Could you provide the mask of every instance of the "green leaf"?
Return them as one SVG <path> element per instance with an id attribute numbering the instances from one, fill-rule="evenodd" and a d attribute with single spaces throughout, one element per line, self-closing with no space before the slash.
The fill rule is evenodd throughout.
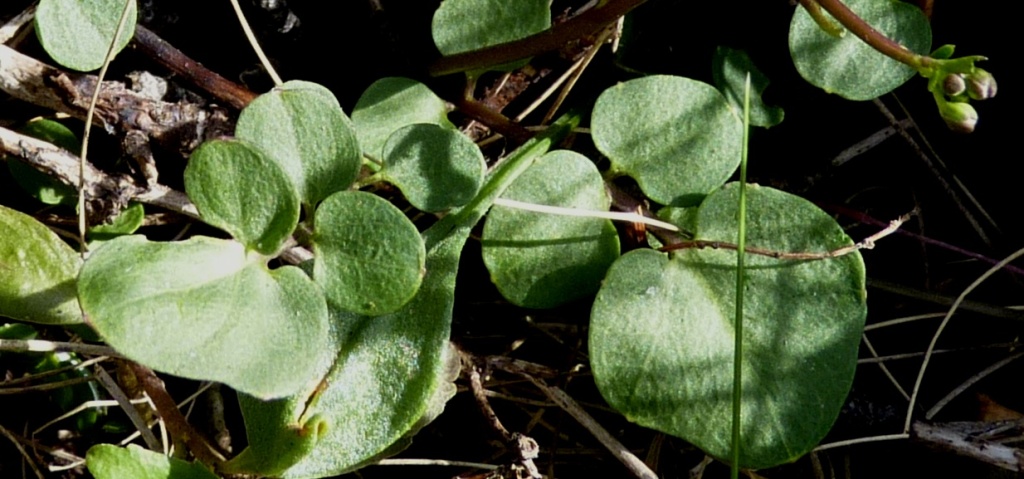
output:
<path id="1" fill-rule="evenodd" d="M 755 126 L 770 127 L 781 123 L 784 117 L 784 110 L 779 107 L 771 107 L 765 104 L 761 96 L 770 83 L 769 79 L 758 69 L 745 51 L 719 46 L 716 50 L 713 60 L 713 81 L 717 89 L 722 92 L 734 110 L 738 113 L 743 111 L 744 86 L 747 73 L 751 75 L 751 89 L 750 123 Z"/>
<path id="2" fill-rule="evenodd" d="M 33 218 L 15 210 L 0 206 L 0 315 L 19 320 L 48 324 L 73 324 L 82 322 L 75 291 L 75 279 L 81 262 L 77 254 L 50 230 Z"/>
<path id="3" fill-rule="evenodd" d="M 184 175 L 186 192 L 197 207 L 204 221 L 228 232 L 249 249 L 268 255 L 275 254 L 295 228 L 299 220 L 300 204 L 295 188 L 279 164 L 269 158 L 259 149 L 246 142 L 238 140 L 212 140 L 204 143 L 192 153 Z"/>
<path id="4" fill-rule="evenodd" d="M 58 63 L 68 68 L 80 71 L 96 70 L 102 66 L 114 35 L 126 1 L 131 3 L 128 18 L 117 40 L 115 51 L 120 52 L 134 35 L 137 16 L 135 0 L 41 0 L 35 14 L 35 28 L 40 43 L 49 55 Z"/>
<path id="5" fill-rule="evenodd" d="M 21 187 L 33 197 L 45 204 L 52 205 L 60 204 L 74 206 L 76 202 L 77 193 L 74 188 L 59 181 L 39 171 L 23 162 L 10 159 L 7 163 L 12 176 Z M 17 131 L 23 134 L 45 141 L 76 154 L 80 151 L 80 144 L 74 133 L 61 123 L 46 119 L 37 119 L 29 122 Z"/>
<path id="6" fill-rule="evenodd" d="M 623 256 L 611 268 L 592 310 L 590 349 L 595 381 L 605 399 L 633 422 L 686 439 L 713 456 L 727 459 L 730 449 L 732 370 L 736 259 L 733 250 L 681 250 L 673 256 L 640 249 Z M 864 265 L 858 252 L 841 257 L 814 261 L 793 261 L 748 254 L 745 298 L 741 468 L 759 469 L 793 461 L 813 448 L 829 430 L 841 409 L 852 382 L 860 338 L 866 314 Z M 748 246 L 786 252 L 826 252 L 852 243 L 833 219 L 807 201 L 777 190 L 749 185 L 748 190 Z M 697 220 L 699 239 L 728 241 L 736 237 L 737 184 L 731 184 L 712 195 L 701 205 Z"/>
<path id="7" fill-rule="evenodd" d="M 124 448 L 109 444 L 98 444 L 90 448 L 86 456 L 86 464 L 91 474 L 97 479 L 218 479 L 216 475 L 199 462 L 190 463 L 174 458 L 131 444 Z"/>
<path id="8" fill-rule="evenodd" d="M 448 353 L 455 283 L 462 248 L 472 229 L 503 191 L 556 141 L 568 133 L 579 121 L 574 118 L 558 120 L 544 133 L 516 150 L 492 172 L 480 193 L 469 205 L 448 215 L 423 233 L 427 254 L 423 285 L 412 300 L 397 312 L 374 319 L 335 312 L 335 343 L 342 345 L 341 352 L 324 382 L 328 386 L 314 398 L 301 394 L 281 401 L 264 402 L 242 399 L 250 442 L 264 448 L 251 455 L 276 454 L 275 443 L 288 452 L 288 435 L 278 433 L 299 422 L 306 404 L 311 404 L 313 411 L 307 413 L 326 421 L 326 432 L 309 453 L 282 476 L 288 478 L 316 478 L 335 475 L 358 468 L 367 461 L 394 451 L 406 441 L 409 434 L 438 412 L 440 404 L 450 391 L 452 359 Z M 249 427 L 249 418 L 265 415 L 276 419 L 259 419 L 259 425 L 278 424 L 278 431 Z"/>
<path id="9" fill-rule="evenodd" d="M 443 55 L 449 55 L 483 48 L 524 38 L 549 28 L 551 21 L 549 2 L 545 0 L 445 0 L 434 14 L 432 25 L 433 40 Z"/>
<path id="10" fill-rule="evenodd" d="M 475 143 L 460 132 L 429 124 L 415 124 L 401 128 L 390 137 L 384 147 L 384 164 L 381 173 L 382 178 L 399 187 L 413 206 L 425 212 L 438 212 L 466 204 L 475 197 L 483 182 L 486 166 L 482 153 Z"/>
<path id="11" fill-rule="evenodd" d="M 505 298 L 517 305 L 532 308 L 550 308 L 595 293 L 606 271 L 619 254 L 618 234 L 611 221 L 595 218 L 561 216 L 521 210 L 498 205 L 489 213 L 481 239 L 483 257 L 492 279 Z M 586 210 L 608 211 L 610 204 L 600 173 L 590 160 L 576 152 L 561 150 L 546 154 L 517 179 L 501 197 L 521 202 Z"/>
<path id="12" fill-rule="evenodd" d="M 124 236 L 111 241 L 92 253 L 79 276 L 79 299 L 91 323 L 109 345 L 130 358 L 159 371 L 188 378 L 223 382 L 238 390 L 263 398 L 280 397 L 295 393 L 317 379 L 318 353 L 328 346 L 328 314 L 325 300 L 316 285 L 299 268 L 288 266 L 269 271 L 259 255 L 247 254 L 240 243 L 203 237 L 175 243 L 151 242 L 140 236 Z"/>
<path id="13" fill-rule="evenodd" d="M 686 78 L 656 75 L 628 81 L 605 90 L 596 101 L 592 117 L 592 134 L 596 147 L 612 161 L 612 174 L 625 174 L 633 177 L 652 200 L 666 205 L 687 206 L 698 203 L 704 196 L 724 184 L 739 165 L 742 140 L 742 125 L 721 93 L 709 85 Z"/>
<path id="14" fill-rule="evenodd" d="M 370 193 L 356 191 L 336 193 L 325 200 L 316 211 L 314 243 L 314 278 L 322 287 L 328 300 L 338 308 L 366 315 L 378 315 L 395 311 L 411 299 L 421 285 L 425 256 L 424 244 L 415 226 L 391 203 Z"/>
<path id="15" fill-rule="evenodd" d="M 94 226 L 88 229 L 88 233 L 90 240 L 90 249 L 95 249 L 99 242 L 111 240 L 119 236 L 128 235 L 134 233 L 137 229 L 143 225 L 145 218 L 145 212 L 143 204 L 139 203 L 133 203 L 120 212 L 110 223 Z"/>
<path id="16" fill-rule="evenodd" d="M 870 100 L 893 90 L 914 76 L 916 70 L 878 52 L 850 32 L 837 38 L 823 31 L 803 8 L 797 8 L 790 26 L 789 45 L 794 64 L 801 75 L 810 83 L 830 93 L 834 93 L 851 100 Z M 908 3 L 892 0 L 845 0 L 845 4 L 875 29 L 914 52 L 927 54 L 931 44 L 931 32 L 928 20 L 918 8 Z M 824 10 L 822 14 L 830 18 Z"/>
<path id="17" fill-rule="evenodd" d="M 352 121 L 357 134 L 359 144 L 365 152 L 378 159 L 383 158 L 383 147 L 389 136 L 401 127 L 418 123 L 434 124 L 454 131 L 455 127 L 447 118 L 448 110 L 444 101 L 431 91 L 426 85 L 411 79 L 399 77 L 387 77 L 376 81 L 364 92 L 355 105 L 352 115 Z"/>
<path id="18" fill-rule="evenodd" d="M 302 203 L 311 206 L 335 192 L 347 189 L 356 178 L 361 162 L 361 153 L 352 124 L 331 92 L 318 84 L 301 81 L 289 81 L 254 100 L 240 114 L 236 128 L 236 136 L 255 145 L 281 166 L 291 179 L 297 190 Z"/>

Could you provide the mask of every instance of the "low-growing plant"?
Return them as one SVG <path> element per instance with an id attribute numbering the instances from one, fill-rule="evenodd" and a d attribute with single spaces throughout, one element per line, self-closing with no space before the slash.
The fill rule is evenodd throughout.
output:
<path id="1" fill-rule="evenodd" d="M 66 242 L 27 214 L 0 205 L 0 315 L 50 326 L 86 324 L 118 355 L 163 374 L 226 384 L 238 392 L 249 446 L 235 456 L 193 465 L 133 446 L 95 445 L 87 455 L 88 470 L 99 479 L 125 477 L 133 470 L 170 478 L 241 474 L 294 478 L 326 477 L 354 470 L 400 451 L 453 394 L 460 359 L 449 343 L 456 282 L 462 248 L 479 222 L 483 261 L 500 293 L 511 303 L 529 308 L 551 308 L 594 295 L 589 334 L 590 365 L 600 392 L 612 407 L 638 424 L 683 438 L 737 470 L 766 468 L 795 460 L 814 448 L 831 428 L 850 389 L 866 315 L 865 270 L 858 248 L 835 220 L 805 199 L 776 189 L 731 181 L 745 156 L 747 123 L 764 128 L 783 122 L 783 111 L 760 100 L 769 82 L 745 52 L 723 47 L 714 54 L 714 85 L 678 76 L 644 75 L 604 90 L 588 113 L 567 112 L 488 169 L 484 153 L 449 121 L 446 103 L 423 83 L 409 78 L 384 77 L 365 90 L 349 116 L 329 89 L 299 79 L 280 83 L 241 109 L 232 136 L 207 140 L 190 152 L 182 183 L 198 220 L 224 234 L 158 242 L 138 233 L 143 208 L 135 203 L 113 223 L 90 230 L 86 255 L 79 255 Z M 973 131 L 978 117 L 970 102 L 995 95 L 995 82 L 973 56 L 953 58 L 951 45 L 932 50 L 929 22 L 916 6 L 889 0 L 802 0 L 790 24 L 789 47 L 796 68 L 809 83 L 852 100 L 873 100 L 920 74 L 951 130 Z M 549 1 L 445 0 L 435 14 L 431 30 L 443 58 L 435 72 L 464 71 L 471 86 L 484 71 L 522 67 L 536 45 L 565 31 L 551 25 Z M 34 22 L 39 41 L 53 60 L 72 70 L 100 69 L 111 45 L 122 49 L 135 27 L 134 1 L 128 0 L 128 23 L 118 24 L 125 1 L 41 0 Z M 655 246 L 621 253 L 619 234 L 605 214 L 613 203 L 605 186 L 622 176 L 631 178 L 663 222 L 650 228 Z M 27 169 L 14 154 L 7 160 L 22 185 L 47 204 L 63 204 L 79 193 Z M 391 184 L 415 210 L 440 216 L 422 232 L 404 211 L 369 187 Z M 610 0 L 582 15 L 614 19 L 642 2 Z M 571 148 L 583 120 L 602 160 Z M 63 144 L 31 125 L 26 134 Z M 488 48 L 514 52 L 507 57 L 486 55 Z"/>

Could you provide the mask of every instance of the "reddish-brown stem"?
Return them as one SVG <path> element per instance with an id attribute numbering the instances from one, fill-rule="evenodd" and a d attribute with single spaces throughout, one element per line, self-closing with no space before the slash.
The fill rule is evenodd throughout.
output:
<path id="1" fill-rule="evenodd" d="M 870 25 L 852 11 L 840 0 L 800 0 L 801 5 L 808 9 L 809 4 L 816 3 L 830 14 L 833 18 L 867 44 L 881 53 L 916 69 L 927 65 L 933 60 L 929 57 L 917 54 L 889 38 Z"/>
<path id="2" fill-rule="evenodd" d="M 242 109 L 258 95 L 238 84 L 227 79 L 198 63 L 142 25 L 137 25 L 134 39 L 136 47 L 142 52 L 156 60 L 160 64 L 216 98 L 238 109 Z"/>
<path id="3" fill-rule="evenodd" d="M 163 382 L 151 369 L 133 362 L 129 362 L 132 371 L 147 394 L 152 400 L 171 433 L 186 444 L 194 456 L 206 464 L 215 465 L 223 461 L 214 451 L 210 444 L 199 432 L 195 430 L 178 408 L 176 404 L 166 390 Z"/>
<path id="4" fill-rule="evenodd" d="M 428 70 L 431 76 L 436 76 L 481 69 L 491 66 L 506 64 L 560 48 L 570 41 L 593 34 L 647 0 L 609 0 L 606 4 L 587 11 L 570 20 L 544 31 L 522 39 L 485 48 L 443 57 L 430 66 Z"/>

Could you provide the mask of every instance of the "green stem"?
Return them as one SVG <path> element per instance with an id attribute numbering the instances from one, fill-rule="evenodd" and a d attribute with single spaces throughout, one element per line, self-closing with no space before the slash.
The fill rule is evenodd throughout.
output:
<path id="1" fill-rule="evenodd" d="M 428 70 L 430 75 L 438 76 L 461 72 L 485 69 L 489 67 L 508 63 L 558 49 L 571 41 L 593 34 L 646 1 L 647 0 L 609 0 L 603 4 L 589 10 L 563 23 L 544 31 L 522 39 L 485 48 L 443 57 L 430 66 Z"/>
<path id="2" fill-rule="evenodd" d="M 840 25 L 835 22 L 827 15 L 823 12 L 820 5 L 814 0 L 807 0 L 801 3 L 805 9 L 818 26 L 824 31 L 833 37 L 840 38 L 845 34 L 845 29 Z"/>
<path id="3" fill-rule="evenodd" d="M 819 5 L 844 27 L 870 46 L 881 53 L 909 66 L 919 71 L 923 68 L 931 66 L 934 61 L 931 57 L 918 54 L 897 43 L 878 31 L 852 11 L 841 0 L 800 0 L 801 5 L 810 12 Z"/>
<path id="4" fill-rule="evenodd" d="M 738 479 L 739 473 L 741 430 L 743 334 L 743 326 L 745 267 L 746 221 L 746 196 L 747 166 L 750 114 L 750 100 L 751 80 L 748 72 L 746 79 L 744 101 L 744 131 L 741 154 L 739 190 L 738 235 L 736 290 L 736 314 L 734 322 L 733 391 L 732 400 L 732 445 L 731 478 Z"/>

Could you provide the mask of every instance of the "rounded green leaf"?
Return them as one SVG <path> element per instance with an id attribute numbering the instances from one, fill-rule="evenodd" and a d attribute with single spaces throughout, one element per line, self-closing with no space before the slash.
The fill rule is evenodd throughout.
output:
<path id="1" fill-rule="evenodd" d="M 79 298 L 91 324 L 110 346 L 132 359 L 161 372 L 190 378 L 223 382 L 240 391 L 265 399 L 291 394 L 318 380 L 318 352 L 328 346 L 328 316 L 326 302 L 316 285 L 299 268 L 288 266 L 269 271 L 257 255 L 247 255 L 241 243 L 198 236 L 178 243 L 151 242 L 140 236 L 126 236 L 110 241 L 94 252 L 83 266 L 79 279 Z"/>
<path id="2" fill-rule="evenodd" d="M 709 85 L 686 78 L 656 75 L 633 80 L 611 87 L 601 94 L 595 105 L 592 117 L 592 134 L 596 147 L 611 160 L 613 173 L 631 175 L 652 200 L 667 205 L 686 206 L 698 203 L 704 196 L 724 184 L 739 165 L 742 139 L 742 124 L 720 92 Z"/>
<path id="3" fill-rule="evenodd" d="M 687 439 L 714 457 L 729 458 L 730 451 L 736 269 L 735 251 L 690 249 L 670 255 L 640 249 L 623 256 L 611 268 L 592 310 L 590 350 L 596 384 L 607 401 L 633 422 Z M 745 291 L 741 468 L 759 469 L 793 461 L 813 448 L 826 435 L 841 409 L 852 382 L 860 337 L 866 316 L 864 267 L 859 253 L 816 261 L 791 261 L 747 254 Z M 826 252 L 852 243 L 833 219 L 806 200 L 775 190 L 749 185 L 747 246 L 787 252 Z M 699 239 L 735 242 L 738 189 L 734 183 L 708 197 L 696 217 Z"/>
<path id="4" fill-rule="evenodd" d="M 131 444 L 124 448 L 109 444 L 98 444 L 90 448 L 86 456 L 86 464 L 91 474 L 97 479 L 218 479 L 217 475 L 198 462 L 191 463 Z"/>
<path id="5" fill-rule="evenodd" d="M 619 256 L 619 243 L 616 229 L 608 219 L 562 216 L 516 209 L 498 205 L 492 208 L 487 218 L 481 239 L 483 258 L 493 281 L 505 298 L 517 305 L 533 308 L 550 308 L 595 293 L 609 266 Z M 501 197 L 527 203 L 585 210 L 607 211 L 611 205 L 600 173 L 591 161 L 578 153 L 563 150 L 550 152 L 541 158 L 517 179 Z"/>
<path id="6" fill-rule="evenodd" d="M 384 147 L 382 177 L 400 188 L 410 203 L 418 209 L 428 212 L 440 212 L 456 206 L 462 206 L 474 198 L 481 187 L 486 169 L 486 164 L 478 145 L 460 132 L 430 124 L 414 124 L 401 128 L 390 137 Z"/>
<path id="7" fill-rule="evenodd" d="M 380 315 L 397 310 L 413 297 L 421 283 L 425 258 L 425 246 L 416 228 L 399 209 L 387 201 L 368 192 L 339 192 L 327 198 L 317 209 L 315 219 L 314 250 L 316 258 L 313 277 L 322 287 L 328 300 L 340 309 L 367 315 Z"/>
<path id="8" fill-rule="evenodd" d="M 445 0 L 435 13 L 432 22 L 432 31 L 435 44 L 444 56 L 483 48 L 520 39 L 545 30 L 550 27 L 551 20 L 549 0 Z"/>
<path id="9" fill-rule="evenodd" d="M 258 97 L 241 112 L 236 127 L 236 136 L 255 145 L 281 166 L 291 179 L 303 204 L 314 205 L 331 194 L 348 188 L 356 178 L 361 162 L 361 153 L 352 124 L 341 108 L 335 96 L 327 89 L 317 84 L 303 81 L 289 81 Z"/>
<path id="10" fill-rule="evenodd" d="M 78 255 L 53 232 L 33 218 L 15 210 L 0 206 L 0 315 L 19 320 L 48 324 L 70 324 L 83 322 L 76 297 L 75 280 L 81 263 Z"/>
<path id="11" fill-rule="evenodd" d="M 115 51 L 119 51 L 125 47 L 134 34 L 137 15 L 135 0 L 40 0 L 35 15 L 35 26 L 37 35 L 42 46 L 56 62 L 68 68 L 80 71 L 96 70 L 102 66 L 115 33 L 126 1 L 130 2 L 130 10 L 126 24 L 122 28 L 121 33 L 117 40 Z"/>
<path id="12" fill-rule="evenodd" d="M 851 100 L 870 100 L 893 90 L 914 76 L 916 70 L 878 52 L 848 31 L 838 38 L 823 31 L 803 8 L 796 8 L 790 27 L 789 46 L 794 64 L 801 75 L 810 83 L 830 93 L 834 93 Z M 845 0 L 845 4 L 875 29 L 914 52 L 927 54 L 931 44 L 931 32 L 928 20 L 918 8 L 908 3 L 892 0 Z"/>
<path id="13" fill-rule="evenodd" d="M 429 123 L 452 129 L 456 129 L 447 118 L 448 110 L 444 101 L 431 91 L 426 85 L 411 79 L 400 77 L 387 77 L 376 81 L 363 93 L 353 109 L 352 120 L 360 145 L 365 152 L 377 159 L 382 158 L 384 144 L 390 135 L 401 127 L 417 123 Z"/>
<path id="14" fill-rule="evenodd" d="M 246 142 L 237 140 L 212 140 L 204 143 L 192 153 L 185 175 L 185 188 L 190 198 L 196 205 L 204 221 L 226 231 L 249 249 L 268 255 L 274 254 L 291 234 L 299 221 L 300 205 L 295 188 L 281 167 L 256 148 Z"/>
<path id="15" fill-rule="evenodd" d="M 735 111 L 739 113 L 743 111 L 744 93 L 747 73 L 750 73 L 751 83 L 750 110 L 750 124 L 767 128 L 781 123 L 784 117 L 784 112 L 782 108 L 768 105 L 764 103 L 762 96 L 770 81 L 756 66 L 745 51 L 719 46 L 715 52 L 712 63 L 713 83 L 721 91 Z"/>
<path id="16" fill-rule="evenodd" d="M 120 236 L 132 234 L 145 223 L 145 212 L 143 204 L 139 203 L 132 203 L 118 214 L 110 223 L 94 226 L 88 229 L 88 235 L 90 242 L 90 249 L 95 249 L 101 242 L 110 240 Z"/>

